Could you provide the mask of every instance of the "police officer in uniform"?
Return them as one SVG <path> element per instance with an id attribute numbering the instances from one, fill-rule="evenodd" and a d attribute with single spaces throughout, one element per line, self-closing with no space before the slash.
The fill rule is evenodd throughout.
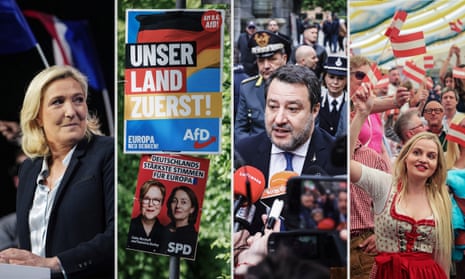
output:
<path id="1" fill-rule="evenodd" d="M 274 71 L 281 66 L 287 63 L 290 50 L 290 42 L 284 38 L 271 32 L 265 30 L 263 31 L 258 31 L 249 39 L 249 46 L 252 53 L 256 56 L 259 74 L 244 80 L 240 86 L 240 92 L 234 131 L 235 142 L 252 135 L 258 134 L 265 131 L 264 117 L 265 101 L 265 93 L 264 86 L 265 82 Z"/>
<path id="2" fill-rule="evenodd" d="M 319 113 L 318 120 L 319 126 L 333 136 L 337 137 L 348 134 L 347 133 L 347 61 L 346 57 L 340 56 L 329 56 L 324 65 L 324 71 L 322 81 L 321 100 L 321 107 Z"/>

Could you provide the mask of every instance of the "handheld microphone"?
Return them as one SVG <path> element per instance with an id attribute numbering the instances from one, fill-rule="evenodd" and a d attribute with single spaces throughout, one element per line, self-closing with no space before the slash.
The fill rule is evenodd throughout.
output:
<path id="1" fill-rule="evenodd" d="M 283 208 L 284 203 L 282 200 L 276 199 L 275 199 L 272 206 L 271 210 L 267 218 L 266 224 L 266 228 L 268 229 L 272 229 L 274 226 L 276 222 L 276 221 L 279 217 Z"/>
<path id="2" fill-rule="evenodd" d="M 234 226 L 234 232 L 238 232 L 239 230 L 244 229 L 249 230 L 255 215 L 256 207 L 254 204 L 250 204 L 252 205 L 245 206 L 241 206 L 235 216 L 234 221 L 235 221 Z"/>
<path id="3" fill-rule="evenodd" d="M 245 202 L 248 205 L 252 204 L 259 200 L 265 187 L 265 178 L 263 173 L 258 169 L 249 165 L 245 165 L 236 170 L 234 174 L 234 194 L 237 199 L 234 205 L 234 214 L 235 216 L 240 206 L 243 206 Z"/>

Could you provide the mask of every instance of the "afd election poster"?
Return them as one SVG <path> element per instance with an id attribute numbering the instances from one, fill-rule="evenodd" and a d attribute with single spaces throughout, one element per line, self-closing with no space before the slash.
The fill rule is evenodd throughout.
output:
<path id="1" fill-rule="evenodd" d="M 124 115 L 124 153 L 169 153 L 214 154 L 220 153 L 222 105 L 222 85 L 224 12 L 219 10 L 127 10 L 126 19 L 125 76 Z"/>
<path id="2" fill-rule="evenodd" d="M 198 234 L 200 226 L 201 214 L 209 167 L 209 160 L 183 155 L 157 154 L 159 155 L 145 155 L 141 157 L 132 213 L 127 242 L 127 249 L 136 250 L 156 254 L 175 256 L 195 260 Z"/>

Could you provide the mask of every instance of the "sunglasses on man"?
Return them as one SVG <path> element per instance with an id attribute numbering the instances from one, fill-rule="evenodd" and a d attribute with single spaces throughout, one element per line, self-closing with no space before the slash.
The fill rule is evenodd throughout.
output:
<path id="1" fill-rule="evenodd" d="M 351 72 L 351 74 L 355 74 L 354 75 L 357 80 L 363 80 L 365 78 L 366 74 L 364 72 L 360 71 L 353 71 L 355 72 Z"/>

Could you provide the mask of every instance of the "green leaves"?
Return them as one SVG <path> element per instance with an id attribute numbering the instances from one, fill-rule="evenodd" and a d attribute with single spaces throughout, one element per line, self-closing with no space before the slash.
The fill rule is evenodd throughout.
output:
<path id="1" fill-rule="evenodd" d="M 229 10 L 226 13 L 224 41 L 223 96 L 223 108 L 221 154 L 208 156 L 210 163 L 209 175 L 203 205 L 196 261 L 185 260 L 181 259 L 180 278 L 231 278 L 231 256 L 230 252 L 231 238 L 231 172 L 231 112 L 232 108 L 231 99 L 231 77 L 232 71 L 231 46 L 229 30 Z M 167 9 L 175 7 L 175 1 L 169 0 L 130 0 L 120 0 L 118 7 L 117 38 L 118 58 L 117 83 L 118 133 L 117 138 L 118 142 L 117 207 L 118 217 L 117 222 L 118 258 L 118 278 L 169 278 L 169 257 L 150 254 L 136 251 L 126 250 L 127 235 L 130 221 L 137 178 L 140 156 L 138 155 L 123 154 L 123 145 L 124 77 L 125 13 L 126 9 Z M 200 6 L 200 0 L 187 3 L 188 8 L 223 9 L 231 10 L 229 5 L 214 5 Z"/>

